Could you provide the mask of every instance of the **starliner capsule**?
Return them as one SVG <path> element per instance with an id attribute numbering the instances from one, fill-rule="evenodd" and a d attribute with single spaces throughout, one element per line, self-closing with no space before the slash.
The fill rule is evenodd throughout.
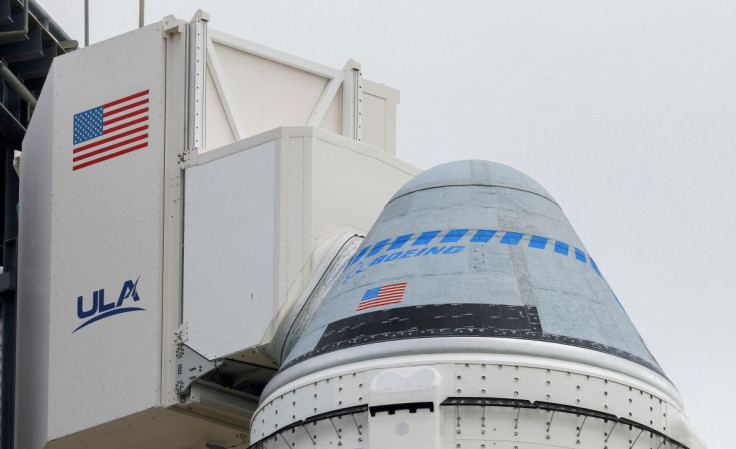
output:
<path id="1" fill-rule="evenodd" d="M 263 448 L 553 448 L 703 448 L 683 411 L 680 396 L 648 349 L 589 251 L 585 248 L 555 200 L 541 185 L 522 173 L 505 165 L 481 161 L 459 161 L 438 166 L 417 176 L 396 192 L 353 256 L 333 265 L 295 318 L 280 328 L 270 350 L 282 367 L 267 386 L 252 421 L 251 442 Z"/>

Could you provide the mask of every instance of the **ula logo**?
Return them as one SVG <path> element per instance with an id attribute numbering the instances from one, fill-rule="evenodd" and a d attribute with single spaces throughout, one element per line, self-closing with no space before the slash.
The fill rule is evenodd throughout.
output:
<path id="1" fill-rule="evenodd" d="M 79 319 L 86 320 L 71 333 L 73 333 L 88 325 L 107 317 L 118 314 L 128 312 L 146 310 L 139 307 L 125 306 L 126 299 L 128 303 L 133 303 L 141 301 L 137 291 L 137 285 L 140 275 L 134 283 L 132 280 L 125 281 L 117 301 L 105 303 L 105 290 L 101 289 L 94 291 L 92 297 L 92 304 L 89 306 L 82 295 L 77 298 L 77 315 Z"/>

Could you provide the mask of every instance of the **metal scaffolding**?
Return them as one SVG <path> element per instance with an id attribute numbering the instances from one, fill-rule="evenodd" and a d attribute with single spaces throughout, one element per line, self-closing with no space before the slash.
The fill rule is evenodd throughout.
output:
<path id="1" fill-rule="evenodd" d="M 21 144 L 38 98 L 54 57 L 78 48 L 77 42 L 71 39 L 34 0 L 0 0 L 0 153 L 0 184 L 3 190 L 0 199 L 3 218 L 0 222 L 0 241 L 2 245 L 2 272 L 0 276 L 0 356 L 1 362 L 0 383 L 0 447 L 8 449 L 13 448 L 15 365 L 16 285 L 18 218 L 18 175 L 14 167 L 14 151 L 20 151 Z"/>

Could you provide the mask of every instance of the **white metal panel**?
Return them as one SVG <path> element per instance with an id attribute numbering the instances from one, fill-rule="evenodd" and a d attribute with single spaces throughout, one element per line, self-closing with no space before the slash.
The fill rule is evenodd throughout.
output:
<path id="1" fill-rule="evenodd" d="M 342 129 L 342 114 L 343 94 L 344 88 L 341 86 L 338 90 L 332 102 L 326 112 L 324 117 L 318 127 L 337 134 L 340 134 Z"/>
<path id="2" fill-rule="evenodd" d="M 203 101 L 206 121 L 204 136 L 196 142 L 204 141 L 204 145 L 195 146 L 202 153 L 279 126 L 318 126 L 361 142 L 364 124 L 367 128 L 366 140 L 369 144 L 395 154 L 395 111 L 398 100 L 398 91 L 383 85 L 363 80 L 359 62 L 348 60 L 343 70 L 334 69 L 213 30 L 207 30 L 206 22 L 200 22 L 199 26 L 208 43 L 198 43 L 194 62 L 206 60 L 209 77 L 201 75 L 202 89 L 193 93 L 206 96 Z"/>
<path id="3" fill-rule="evenodd" d="M 207 141 L 209 148 L 218 148 L 234 142 L 240 139 L 235 139 L 233 127 L 231 126 L 232 120 L 228 115 L 229 105 L 227 98 L 221 96 L 220 90 L 217 89 L 211 72 L 204 77 L 206 81 L 205 85 L 208 93 L 205 98 L 205 108 L 207 111 L 206 117 Z"/>
<path id="4" fill-rule="evenodd" d="M 347 446 L 359 448 L 428 447 L 459 448 L 506 447 L 533 448 L 581 447 L 618 449 L 676 447 L 671 440 L 660 446 L 669 437 L 693 448 L 703 447 L 694 435 L 690 424 L 668 395 L 647 384 L 616 372 L 575 363 L 536 357 L 488 353 L 481 354 L 444 354 L 410 355 L 344 364 L 305 376 L 264 395 L 259 409 L 253 417 L 251 431 L 251 444 L 260 443 L 267 448 L 281 448 L 286 440 L 294 448 Z M 449 398 L 461 398 L 469 401 L 488 400 L 488 405 L 450 405 L 444 401 Z M 309 432 L 303 435 L 289 429 L 300 420 Z M 348 432 L 353 422 L 358 430 L 358 441 L 351 440 Z M 380 411 L 381 406 L 398 405 L 395 411 Z M 507 404 L 513 401 L 529 401 L 522 407 Z M 668 424 L 662 418 L 663 414 L 673 417 Z M 493 405 L 504 401 L 507 406 Z M 617 405 L 611 401 L 621 399 Z M 431 402 L 433 409 L 426 408 Z"/>
<path id="5" fill-rule="evenodd" d="M 186 124 L 187 120 L 187 97 L 181 93 L 186 92 L 188 77 L 185 68 L 188 55 L 187 51 L 185 27 L 182 21 L 170 16 L 163 20 L 166 39 L 166 71 L 165 92 L 166 100 L 164 166 L 165 177 L 163 211 L 164 240 L 163 249 L 162 301 L 162 339 L 161 362 L 162 366 L 160 400 L 161 405 L 166 406 L 177 403 L 179 399 L 175 392 L 176 380 L 176 369 L 171 356 L 175 351 L 175 340 L 169 337 L 177 331 L 181 323 L 182 288 L 183 230 L 183 172 L 179 165 L 179 158 L 187 144 Z"/>
<path id="6" fill-rule="evenodd" d="M 52 242 L 50 352 L 54 358 L 49 377 L 49 439 L 54 438 L 154 406 L 158 403 L 160 376 L 160 320 L 163 153 L 163 93 L 164 53 L 161 24 L 155 24 L 56 60 L 55 115 L 60 119 L 54 128 L 54 190 Z M 71 148 L 73 114 L 146 89 L 150 91 L 148 147 L 72 172 Z M 78 296 L 90 301 L 93 291 L 103 288 L 117 307 L 133 305 L 132 297 L 119 304 L 118 296 L 124 296 L 124 281 L 135 281 L 140 300 L 134 304 L 144 310 L 110 316 L 76 331 L 83 321 L 76 314 Z M 74 413 L 69 413 L 69 404 L 78 404 Z"/>
<path id="7" fill-rule="evenodd" d="M 23 241 L 38 241 L 49 246 L 23 249 L 23 271 L 30 275 L 22 281 L 19 304 L 27 299 L 38 308 L 21 334 L 37 333 L 44 341 L 25 349 L 40 352 L 31 357 L 50 357 L 49 365 L 19 366 L 20 378 L 32 376 L 22 395 L 37 388 L 38 397 L 29 399 L 45 409 L 47 423 L 39 423 L 36 417 L 20 424 L 19 447 L 37 448 L 40 441 L 59 437 L 157 405 L 160 385 L 160 328 L 163 113 L 162 96 L 164 55 L 161 24 L 156 24 L 56 59 L 49 80 L 54 89 L 44 93 L 47 98 L 24 146 L 28 156 L 29 182 L 40 183 L 40 197 L 33 196 L 34 185 L 25 184 L 21 208 L 29 207 L 22 217 Z M 146 147 L 81 168 L 73 153 L 74 115 L 145 90 L 149 92 Z M 93 150 L 110 157 L 122 148 Z M 78 310 L 80 296 L 83 310 L 93 314 L 82 317 Z"/>
<path id="8" fill-rule="evenodd" d="M 56 69 L 52 66 L 23 143 L 23 160 L 20 177 L 19 240 L 18 269 L 16 363 L 15 447 L 34 449 L 43 447 L 47 435 L 50 313 L 49 302 L 50 295 L 51 259 L 48 252 L 51 245 L 52 163 L 47 150 L 53 146 L 53 134 L 47 131 L 54 126 L 53 104 Z"/>
<path id="9" fill-rule="evenodd" d="M 225 45 L 216 41 L 212 47 L 219 63 L 215 70 L 220 72 L 217 77 L 230 85 L 234 84 L 238 88 L 229 90 L 231 94 L 227 99 L 229 110 L 238 117 L 240 127 L 251 136 L 279 126 L 290 125 L 304 125 L 308 120 L 330 79 L 296 68 Z M 208 118 L 207 141 L 207 149 L 219 148 L 218 142 L 210 143 L 211 135 L 220 131 L 216 128 L 211 128 L 216 120 Z M 208 102 L 208 114 L 211 103 Z M 208 96 L 213 93 L 208 89 Z"/>
<path id="10" fill-rule="evenodd" d="M 388 170 L 387 160 L 382 158 L 385 153 L 363 145 L 352 151 L 347 151 L 336 142 L 317 137 L 314 141 L 313 159 L 311 170 L 313 201 L 311 216 L 314 242 L 319 242 L 327 236 L 339 230 L 339 226 L 348 226 L 358 229 L 369 229 L 376 220 L 376 211 L 382 210 L 388 198 L 406 181 L 418 172 L 412 167 L 394 165 Z"/>
<path id="11" fill-rule="evenodd" d="M 205 164 L 187 169 L 185 189 L 184 280 L 184 319 L 188 324 L 190 346 L 206 357 L 212 359 L 259 343 L 272 317 L 273 275 L 275 156 L 276 143 L 272 141 Z"/>
<path id="12" fill-rule="evenodd" d="M 415 168 L 378 149 L 314 127 L 288 127 L 271 131 L 204 153 L 185 172 L 184 319 L 188 324 L 188 346 L 210 359 L 221 357 L 251 347 L 268 343 L 288 305 L 296 299 L 324 254 L 318 247 L 350 229 L 367 230 L 395 190 L 418 172 Z"/>
<path id="13" fill-rule="evenodd" d="M 396 108 L 399 101 L 399 92 L 393 88 L 367 80 L 363 80 L 362 99 L 362 130 L 361 141 L 373 146 L 383 149 L 392 154 L 396 154 Z"/>
<path id="14" fill-rule="evenodd" d="M 203 419 L 195 414 L 182 413 L 181 411 L 156 407 L 116 420 L 108 422 L 82 433 L 73 434 L 48 443 L 43 449 L 177 449 L 188 448 L 201 449 L 211 447 L 219 447 L 232 448 L 247 447 L 247 438 L 242 429 L 238 429 L 213 420 Z M 19 449 L 29 447 L 15 445 Z"/>

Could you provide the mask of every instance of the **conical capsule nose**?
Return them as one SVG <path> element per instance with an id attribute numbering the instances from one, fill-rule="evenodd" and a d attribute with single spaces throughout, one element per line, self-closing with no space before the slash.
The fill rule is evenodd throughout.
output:
<path id="1" fill-rule="evenodd" d="M 318 356 L 363 347 L 365 357 L 389 356 L 397 350 L 405 353 L 483 351 L 554 357 L 594 364 L 633 366 L 663 376 L 661 369 L 653 358 L 598 267 L 552 196 L 534 180 L 509 166 L 485 161 L 462 161 L 445 164 L 422 173 L 399 190 L 386 207 L 285 360 L 283 370 Z"/>

